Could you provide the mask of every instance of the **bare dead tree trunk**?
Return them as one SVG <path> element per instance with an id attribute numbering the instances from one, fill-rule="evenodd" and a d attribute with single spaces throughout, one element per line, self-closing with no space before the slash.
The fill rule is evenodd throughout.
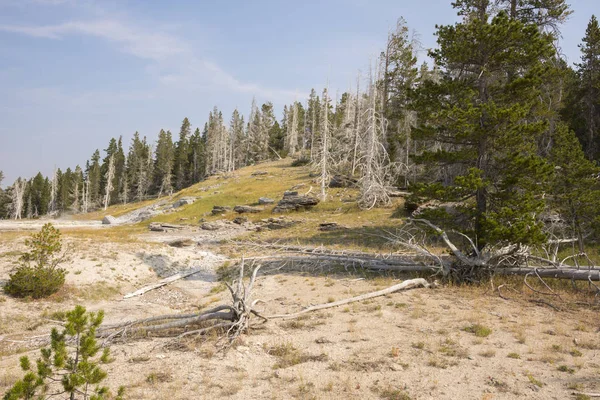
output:
<path id="1" fill-rule="evenodd" d="M 329 109 L 329 102 L 327 89 L 325 89 L 323 96 L 324 107 L 323 116 L 321 138 L 321 152 L 320 163 L 321 173 L 320 177 L 321 195 L 321 200 L 324 201 L 326 200 L 326 189 L 328 185 L 328 178 L 329 180 L 328 171 L 329 147 L 329 123 L 328 119 Z"/>
<path id="2" fill-rule="evenodd" d="M 90 183 L 89 176 L 88 176 L 85 181 L 82 190 L 82 212 L 87 214 L 88 210 L 90 201 L 90 196 L 89 189 Z"/>
<path id="3" fill-rule="evenodd" d="M 298 106 L 295 100 L 293 104 L 291 118 L 289 118 L 287 130 L 288 151 L 290 155 L 294 155 L 296 153 L 298 145 L 298 133 L 297 129 L 298 121 Z"/>
<path id="4" fill-rule="evenodd" d="M 360 73 L 357 77 L 357 83 L 356 102 L 354 130 L 353 147 L 352 165 L 351 174 L 354 177 L 358 163 L 358 154 L 360 143 L 361 116 L 361 110 L 360 103 L 361 105 L 360 92 Z"/>
<path id="5" fill-rule="evenodd" d="M 104 210 L 106 210 L 110 202 L 111 193 L 113 189 L 113 183 L 115 171 L 114 159 L 114 155 L 110 155 L 109 161 L 108 170 L 106 174 L 106 181 L 104 201 Z"/>
<path id="6" fill-rule="evenodd" d="M 367 111 L 366 130 L 365 146 L 363 151 L 362 172 L 362 176 L 360 180 L 361 192 L 359 200 L 359 207 L 366 209 L 370 209 L 378 205 L 384 206 L 389 205 L 391 201 L 386 188 L 387 163 L 388 157 L 385 144 L 385 134 L 387 121 L 384 116 L 379 113 L 378 101 L 380 98 L 377 88 L 377 83 L 378 77 L 371 76 L 369 86 L 369 107 Z"/>
<path id="7" fill-rule="evenodd" d="M 21 219 L 21 215 L 23 211 L 24 199 L 24 194 L 27 182 L 24 179 L 18 178 L 13 185 L 12 200 L 13 219 Z"/>
<path id="8" fill-rule="evenodd" d="M 51 184 L 51 192 L 50 194 L 51 196 L 48 209 L 49 209 L 49 213 L 51 213 L 55 212 L 57 207 L 56 202 L 57 202 L 58 182 L 58 178 L 56 166 L 53 171 L 53 176 Z"/>

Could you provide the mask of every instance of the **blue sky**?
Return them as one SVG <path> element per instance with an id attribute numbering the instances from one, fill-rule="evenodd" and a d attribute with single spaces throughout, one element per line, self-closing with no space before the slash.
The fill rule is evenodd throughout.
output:
<path id="1" fill-rule="evenodd" d="M 29 177 L 40 171 L 49 175 L 55 166 L 64 169 L 84 164 L 96 148 L 105 149 L 109 138 L 123 135 L 126 147 L 135 130 L 154 141 L 161 127 L 178 133 L 182 118 L 188 116 L 194 126 L 202 126 L 213 106 L 217 105 L 228 117 L 235 106 L 247 115 L 253 95 L 259 104 L 269 100 L 275 104 L 279 117 L 284 104 L 304 99 L 313 86 L 319 92 L 328 80 L 332 92 L 342 92 L 354 83 L 358 70 L 367 71 L 370 60 L 375 58 L 383 46 L 388 31 L 402 15 L 427 49 L 435 46 L 434 25 L 451 23 L 457 20 L 448 0 L 309 0 L 292 2 L 275 0 L 215 1 L 171 0 L 0 0 L 0 168 L 6 175 L 4 185 L 10 184 L 19 176 Z M 578 45 L 592 13 L 600 14 L 599 0 L 571 0 L 573 15 L 563 27 L 562 49 L 571 64 L 579 59 Z"/>

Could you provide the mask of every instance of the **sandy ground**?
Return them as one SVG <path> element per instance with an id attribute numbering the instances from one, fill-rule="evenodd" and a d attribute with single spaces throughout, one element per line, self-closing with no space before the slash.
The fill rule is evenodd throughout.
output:
<path id="1" fill-rule="evenodd" d="M 16 221 L 12 220 L 0 220 L 0 231 L 14 231 L 35 230 L 39 230 L 45 223 L 51 222 L 57 229 L 70 228 L 107 228 L 107 226 L 103 226 L 101 221 L 79 221 L 63 219 L 50 220 L 42 219 L 37 220 L 20 220 Z"/>
<path id="2" fill-rule="evenodd" d="M 216 398 L 261 399 L 268 398 L 347 399 L 569 399 L 574 391 L 600 392 L 600 318 L 597 310 L 579 309 L 561 312 L 521 299 L 504 300 L 479 288 L 442 287 L 437 289 L 418 289 L 310 314 L 296 320 L 273 320 L 257 326 L 226 352 L 218 352 L 213 339 L 175 344 L 169 339 L 149 338 L 114 344 L 111 348 L 114 361 L 106 366 L 109 376 L 107 383 L 112 389 L 124 384 L 129 399 L 212 399 Z M 81 303 L 91 310 L 104 309 L 108 323 L 161 314 L 195 311 L 208 305 L 228 302 L 228 295 L 215 281 L 215 270 L 225 258 L 214 253 L 211 244 L 222 238 L 235 236 L 235 232 L 200 232 L 146 234 L 139 243 L 103 243 L 71 239 L 75 251 L 65 267 L 68 271 L 66 289 L 49 300 L 27 302 L 0 295 L 0 394 L 22 375 L 18 369 L 18 358 L 24 353 L 35 358 L 39 352 L 10 341 L 46 333 L 53 325 L 52 314 Z M 265 301 L 263 313 L 267 315 L 297 311 L 308 305 L 329 302 L 386 287 L 398 282 L 388 278 L 360 279 L 355 276 L 281 272 L 258 276 L 255 297 Z M 122 295 L 189 267 L 203 267 L 203 273 L 124 301 Z M 6 279 L 24 244 L 20 240 L 0 243 L 0 281 Z M 187 248 L 173 248 L 163 244 L 178 237 L 192 238 L 200 244 Z M 477 324 L 490 329 L 489 336 L 479 337 L 464 328 Z"/>

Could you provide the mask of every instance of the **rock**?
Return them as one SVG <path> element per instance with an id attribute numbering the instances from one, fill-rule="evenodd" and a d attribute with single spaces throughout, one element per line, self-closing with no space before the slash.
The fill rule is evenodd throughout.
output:
<path id="1" fill-rule="evenodd" d="M 265 229 L 275 230 L 288 228 L 300 223 L 300 221 L 292 220 L 291 220 L 281 217 L 277 218 L 269 218 L 266 222 L 261 228 L 267 228 Z"/>
<path id="2" fill-rule="evenodd" d="M 274 213 L 278 213 L 292 211 L 297 211 L 301 209 L 309 209 L 313 207 L 319 203 L 319 199 L 311 196 L 297 195 L 297 192 L 285 192 L 283 199 L 279 201 L 277 206 L 273 210 Z"/>
<path id="3" fill-rule="evenodd" d="M 242 214 L 243 213 L 258 213 L 264 210 L 262 208 L 249 206 L 243 205 L 237 205 L 239 206 L 235 206 L 233 210 L 238 213 Z"/>
<path id="4" fill-rule="evenodd" d="M 248 218 L 244 217 L 235 217 L 232 222 L 236 224 L 241 225 L 247 222 L 248 222 Z"/>
<path id="5" fill-rule="evenodd" d="M 296 191 L 285 191 L 283 195 L 284 199 L 286 197 L 294 196 L 297 196 L 298 194 L 298 192 Z"/>
<path id="6" fill-rule="evenodd" d="M 214 215 L 217 215 L 226 213 L 227 211 L 231 210 L 231 208 L 226 206 L 218 206 L 214 205 L 212 211 L 210 212 Z"/>
<path id="7" fill-rule="evenodd" d="M 183 197 L 175 202 L 172 206 L 172 208 L 177 208 L 182 206 L 191 204 L 195 202 L 196 198 L 192 197 Z"/>
<path id="8" fill-rule="evenodd" d="M 177 248 L 186 247 L 192 246 L 196 243 L 191 239 L 180 239 L 167 243 L 172 247 L 179 247 Z"/>
<path id="9" fill-rule="evenodd" d="M 149 224 L 149 227 L 150 231 L 165 232 L 169 230 L 182 230 L 187 228 L 186 226 L 166 223 L 160 223 L 154 222 Z"/>
<path id="10" fill-rule="evenodd" d="M 318 229 L 321 231 L 334 231 L 339 230 L 346 229 L 346 227 L 340 225 L 334 222 L 325 222 L 327 223 L 322 223 L 320 224 Z"/>
<path id="11" fill-rule="evenodd" d="M 251 176 L 261 176 L 268 175 L 268 172 L 266 171 L 256 171 L 252 173 Z"/>
<path id="12" fill-rule="evenodd" d="M 221 229 L 221 227 L 220 225 L 215 223 L 210 223 L 206 222 L 201 225 L 201 229 L 204 230 L 211 231 L 215 231 Z"/>
<path id="13" fill-rule="evenodd" d="M 166 231 L 166 229 L 162 227 L 163 226 L 159 223 L 150 223 L 149 226 L 149 230 L 152 231 L 158 232 L 162 232 Z"/>
<path id="14" fill-rule="evenodd" d="M 264 197 L 260 197 L 258 200 L 258 204 L 264 205 L 269 204 L 275 203 L 274 202 L 274 200 L 269 198 Z"/>
<path id="15" fill-rule="evenodd" d="M 118 219 L 110 215 L 108 215 L 103 218 L 102 223 L 104 225 L 113 225 L 118 223 Z"/>
<path id="16" fill-rule="evenodd" d="M 358 182 L 357 180 L 348 176 L 340 175 L 334 175 L 331 180 L 329 184 L 330 189 L 331 188 L 342 188 L 355 187 Z"/>

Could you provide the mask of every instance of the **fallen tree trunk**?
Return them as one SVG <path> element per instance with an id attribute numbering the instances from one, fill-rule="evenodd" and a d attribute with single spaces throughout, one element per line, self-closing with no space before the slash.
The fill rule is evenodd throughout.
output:
<path id="1" fill-rule="evenodd" d="M 516 275 L 525 276 L 529 274 L 538 275 L 544 278 L 548 278 L 567 279 L 581 281 L 600 281 L 600 269 L 597 268 L 593 269 L 558 268 L 523 267 L 510 267 L 506 268 L 499 268 L 493 272 L 503 275 Z"/>
<path id="2" fill-rule="evenodd" d="M 306 313 L 326 309 L 343 305 L 359 301 L 361 301 L 394 293 L 400 291 L 421 287 L 427 288 L 434 287 L 436 284 L 429 284 L 424 278 L 418 278 L 416 279 L 406 280 L 398 284 L 379 291 L 368 293 L 350 298 L 329 303 L 321 304 L 309 307 L 299 312 L 290 314 L 284 314 L 267 316 L 266 319 L 289 318 L 294 318 Z"/>
<path id="3" fill-rule="evenodd" d="M 436 265 L 424 263 L 409 257 L 403 257 L 399 259 L 355 254 L 351 255 L 335 254 L 308 253 L 304 251 L 298 251 L 304 256 L 292 256 L 283 254 L 270 256 L 261 256 L 254 258 L 248 258 L 248 260 L 260 260 L 264 263 L 275 262 L 281 263 L 313 264 L 320 262 L 339 263 L 343 265 L 351 265 L 377 271 L 407 272 L 440 273 L 442 269 Z M 541 277 L 576 280 L 577 281 L 600 281 L 600 268 L 596 267 L 589 269 L 542 267 L 533 266 L 527 267 L 491 267 L 481 266 L 480 268 L 492 274 L 525 276 L 529 274 L 537 274 Z"/>

